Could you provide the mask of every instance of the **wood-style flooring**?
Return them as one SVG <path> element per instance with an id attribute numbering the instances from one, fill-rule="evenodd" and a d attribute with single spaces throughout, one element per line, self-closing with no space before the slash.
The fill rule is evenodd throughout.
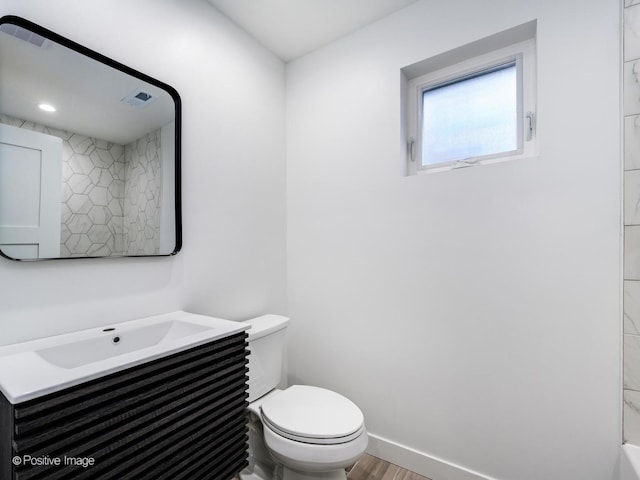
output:
<path id="1" fill-rule="evenodd" d="M 348 475 L 348 480 L 431 480 L 426 477 L 400 467 L 368 454 L 365 454 L 355 465 L 350 471 Z"/>
<path id="2" fill-rule="evenodd" d="M 368 454 L 364 454 L 362 458 L 352 467 L 348 474 L 348 480 L 430 480 L 430 479 L 413 472 L 400 467 Z M 233 480 L 240 480 L 237 475 Z"/>

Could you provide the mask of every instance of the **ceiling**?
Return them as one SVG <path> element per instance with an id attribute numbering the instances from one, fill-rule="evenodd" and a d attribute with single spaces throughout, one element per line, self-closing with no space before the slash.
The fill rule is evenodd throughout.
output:
<path id="1" fill-rule="evenodd" d="M 284 61 L 289 61 L 306 54 L 339 38 L 380 19 L 416 1 L 417 0 L 207 0 Z"/>

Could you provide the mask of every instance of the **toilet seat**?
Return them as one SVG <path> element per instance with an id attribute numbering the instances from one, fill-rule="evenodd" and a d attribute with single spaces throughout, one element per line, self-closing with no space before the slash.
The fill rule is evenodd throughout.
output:
<path id="1" fill-rule="evenodd" d="M 333 445 L 350 442 L 359 437 L 365 431 L 363 413 L 355 404 L 343 396 L 332 391 L 318 387 L 295 385 L 266 400 L 260 407 L 261 414 L 264 424 L 275 433 L 291 440 L 304 443 L 324 445 Z"/>

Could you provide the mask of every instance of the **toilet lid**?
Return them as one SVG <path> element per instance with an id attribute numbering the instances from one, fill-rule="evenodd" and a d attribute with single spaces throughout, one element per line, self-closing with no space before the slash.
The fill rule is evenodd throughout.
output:
<path id="1" fill-rule="evenodd" d="M 334 444 L 347 442 L 359 436 L 364 428 L 364 420 L 362 412 L 355 404 L 343 396 L 332 391 L 317 387 L 294 385 L 264 402 L 261 407 L 263 420 L 272 430 L 287 438 L 308 443 Z"/>

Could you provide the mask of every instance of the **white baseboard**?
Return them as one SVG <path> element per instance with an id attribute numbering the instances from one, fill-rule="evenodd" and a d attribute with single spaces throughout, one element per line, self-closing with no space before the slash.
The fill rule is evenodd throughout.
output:
<path id="1" fill-rule="evenodd" d="M 374 434 L 369 433 L 369 443 L 367 449 L 367 453 L 424 476 L 433 480 L 497 480 L 496 478 L 490 477 L 461 466 L 397 443 Z"/>

